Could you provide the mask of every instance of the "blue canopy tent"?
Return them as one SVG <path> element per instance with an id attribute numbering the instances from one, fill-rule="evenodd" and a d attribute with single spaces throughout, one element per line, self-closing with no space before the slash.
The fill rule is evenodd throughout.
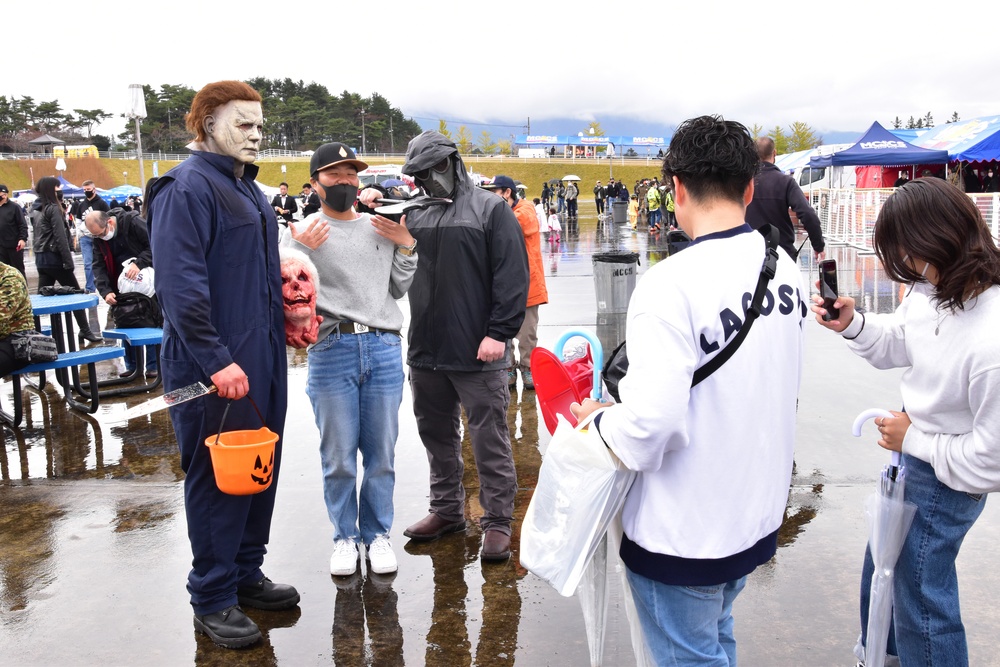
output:
<path id="1" fill-rule="evenodd" d="M 56 178 L 58 178 L 62 186 L 63 197 L 68 199 L 71 198 L 82 197 L 84 196 L 84 192 L 82 188 L 71 183 L 61 175 Z"/>
<path id="2" fill-rule="evenodd" d="M 899 138 L 875 122 L 856 144 L 844 150 L 824 156 L 815 156 L 809 160 L 809 167 L 844 166 L 883 166 L 925 164 L 943 164 L 949 161 L 948 150 L 922 148 L 909 143 Z"/>
<path id="3" fill-rule="evenodd" d="M 938 126 L 929 130 L 913 141 L 915 144 L 923 148 L 947 150 L 951 159 L 971 162 L 1000 160 L 1000 116 L 987 116 Z"/>
<path id="4" fill-rule="evenodd" d="M 141 197 L 143 193 L 142 189 L 136 186 L 128 185 L 122 185 L 109 189 L 101 193 L 116 198 L 123 201 L 129 197 Z"/>

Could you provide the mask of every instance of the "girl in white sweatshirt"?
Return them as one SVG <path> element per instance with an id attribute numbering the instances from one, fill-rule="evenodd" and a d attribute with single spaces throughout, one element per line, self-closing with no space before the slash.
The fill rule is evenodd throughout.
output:
<path id="1" fill-rule="evenodd" d="M 906 472 L 905 498 L 919 507 L 895 569 L 893 638 L 902 664 L 968 665 L 965 631 L 960 616 L 955 560 L 964 537 L 984 508 L 985 494 L 1000 489 L 1000 251 L 974 203 L 955 187 L 937 178 L 924 178 L 903 185 L 885 203 L 875 224 L 874 249 L 890 279 L 913 286 L 894 314 L 859 314 L 851 297 L 838 297 L 839 319 L 824 323 L 822 299 L 815 297 L 813 309 L 821 325 L 841 334 L 854 352 L 878 368 L 907 368 L 900 383 L 905 412 L 893 412 L 893 418 L 876 419 L 882 448 L 901 452 Z M 866 597 L 873 567 L 868 551 L 862 578 L 862 597 Z M 862 599 L 862 639 L 857 651 L 862 660 L 868 604 Z"/>

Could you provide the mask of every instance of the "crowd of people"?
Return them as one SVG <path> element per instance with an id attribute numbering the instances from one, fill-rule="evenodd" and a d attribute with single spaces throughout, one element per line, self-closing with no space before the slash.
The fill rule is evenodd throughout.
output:
<path id="1" fill-rule="evenodd" d="M 379 213 L 384 187 L 360 188 L 358 173 L 368 167 L 348 145 L 335 142 L 317 147 L 298 203 L 285 182 L 270 202 L 253 182 L 264 120 L 260 95 L 241 81 L 221 81 L 199 90 L 186 121 L 193 139 L 190 158 L 148 186 L 141 211 L 104 206 L 88 180 L 83 200 L 67 211 L 58 178 L 40 178 L 31 217 L 39 283 L 79 286 L 73 273 L 71 214 L 80 221 L 91 252 L 86 286 L 114 306 L 121 280 L 157 265 L 156 294 L 164 315 L 161 369 L 167 392 L 198 382 L 215 384 L 218 395 L 176 406 L 170 412 L 185 474 L 184 501 L 193 560 L 187 583 L 196 629 L 228 649 L 250 646 L 263 635 L 242 609 L 289 610 L 301 600 L 295 586 L 273 582 L 262 570 L 281 467 L 283 433 L 288 399 L 286 346 L 308 349 L 307 393 L 318 429 L 324 500 L 332 528 L 329 571 L 336 578 L 355 574 L 363 557 L 371 574 L 390 574 L 399 568 L 390 536 L 394 518 L 395 455 L 406 363 L 417 430 L 429 463 L 427 515 L 401 532 L 417 543 L 467 531 L 462 431 L 469 433 L 477 476 L 483 567 L 510 559 L 517 478 L 506 415 L 512 387 L 534 388 L 529 359 L 537 341 L 540 307 L 549 301 L 540 249 L 578 216 L 576 182 L 545 182 L 540 197 L 526 201 L 512 178 L 500 174 L 481 187 L 470 179 L 454 141 L 427 130 L 409 143 L 404 167 L 421 191 L 399 220 Z M 800 189 L 774 166 L 774 144 L 733 121 L 707 115 L 683 122 L 673 137 L 659 177 L 593 186 L 598 216 L 626 200 L 651 231 L 678 226 L 694 241 L 687 250 L 647 270 L 631 298 L 627 327 L 629 366 L 616 403 L 588 399 L 573 408 L 638 478 L 625 500 L 621 554 L 648 648 L 658 663 L 736 665 L 733 607 L 751 572 L 774 556 L 791 478 L 805 319 L 809 312 L 876 368 L 906 368 L 901 385 L 905 408 L 878 422 L 881 447 L 903 453 L 907 496 L 918 516 L 903 548 L 895 581 L 896 616 L 888 649 L 905 664 L 967 664 L 955 562 L 962 539 L 981 513 L 987 493 L 1000 488 L 997 389 L 1000 385 L 1000 253 L 975 205 L 955 186 L 933 178 L 905 183 L 886 201 L 874 228 L 874 250 L 890 277 L 911 288 L 894 314 L 863 314 L 850 296 L 838 296 L 833 319 L 800 278 L 790 208 L 807 230 L 817 260 L 825 257 L 822 231 Z M 205 440 L 224 420 L 228 429 L 259 429 L 261 419 L 277 436 L 269 488 L 251 496 L 233 496 L 218 490 Z M 16 262 L 28 239 L 26 219 L 8 208 L 7 187 L 0 185 L 0 303 L 0 373 L 14 369 L 8 337 L 31 326 L 24 271 Z M 754 333 L 703 381 L 696 376 L 751 321 Z M 770 306 L 752 315 L 744 301 L 762 275 L 768 266 Z M 404 294 L 411 308 L 405 361 L 401 346 Z M 780 250 L 769 249 L 763 235 L 776 227 Z M 80 319 L 81 339 L 100 338 Z M 860 579 L 870 580 L 873 565 L 869 554 Z"/>

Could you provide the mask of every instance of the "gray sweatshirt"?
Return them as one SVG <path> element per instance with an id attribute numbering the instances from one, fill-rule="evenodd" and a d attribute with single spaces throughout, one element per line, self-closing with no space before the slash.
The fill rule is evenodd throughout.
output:
<path id="1" fill-rule="evenodd" d="M 300 222 L 292 223 L 297 231 L 306 229 L 313 219 L 320 216 L 329 226 L 329 237 L 319 248 L 313 250 L 293 239 L 289 230 L 283 230 L 280 244 L 306 253 L 316 266 L 319 276 L 320 287 L 317 299 L 317 313 L 324 318 L 320 326 L 317 343 L 328 336 L 341 321 L 354 322 L 375 328 L 391 331 L 400 331 L 403 323 L 403 315 L 396 301 L 403 296 L 410 287 L 417 265 L 417 253 L 407 256 L 397 252 L 394 243 L 377 234 L 370 221 L 370 215 L 361 213 L 354 221 L 342 221 L 328 217 L 321 211 Z"/>

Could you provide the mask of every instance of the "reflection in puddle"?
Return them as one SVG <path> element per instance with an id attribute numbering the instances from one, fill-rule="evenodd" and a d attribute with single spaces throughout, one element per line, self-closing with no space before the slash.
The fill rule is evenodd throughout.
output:
<path id="1" fill-rule="evenodd" d="M 49 571 L 49 563 L 55 547 L 53 542 L 54 524 L 65 514 L 61 509 L 44 501 L 34 500 L 24 500 L 5 494 L 0 515 L 0 580 L 2 584 L 0 591 L 0 621 L 4 625 L 22 623 L 27 617 L 26 611 L 32 598 L 55 580 L 55 574 Z"/>

